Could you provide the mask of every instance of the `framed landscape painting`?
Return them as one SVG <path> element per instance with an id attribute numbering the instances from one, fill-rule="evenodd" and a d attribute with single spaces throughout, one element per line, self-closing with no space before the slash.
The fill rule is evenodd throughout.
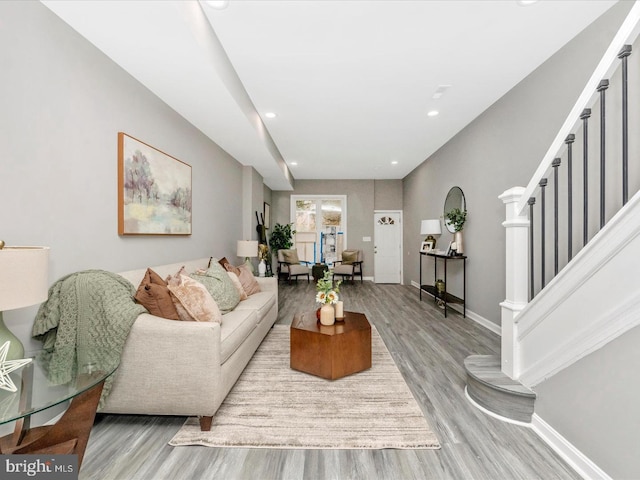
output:
<path id="1" fill-rule="evenodd" d="M 118 132 L 118 235 L 190 235 L 192 223 L 192 179 L 191 166 L 141 141 L 122 132 Z"/>

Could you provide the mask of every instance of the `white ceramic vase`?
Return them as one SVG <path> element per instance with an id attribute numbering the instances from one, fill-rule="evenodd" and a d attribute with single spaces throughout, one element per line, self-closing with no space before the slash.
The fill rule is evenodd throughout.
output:
<path id="1" fill-rule="evenodd" d="M 324 304 L 320 310 L 320 321 L 322 325 L 333 325 L 335 322 L 335 312 L 334 307 L 330 304 Z"/>
<path id="2" fill-rule="evenodd" d="M 266 264 L 265 260 L 261 260 L 258 266 L 259 277 L 265 277 L 266 271 Z"/>
<path id="3" fill-rule="evenodd" d="M 458 231 L 454 233 L 454 241 L 456 244 L 456 253 L 458 254 L 462 254 L 464 253 L 463 246 L 463 235 L 462 231 Z"/>

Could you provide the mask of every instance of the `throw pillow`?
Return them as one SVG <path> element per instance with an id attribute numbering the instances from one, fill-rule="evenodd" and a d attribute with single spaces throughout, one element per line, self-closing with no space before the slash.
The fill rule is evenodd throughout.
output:
<path id="1" fill-rule="evenodd" d="M 358 259 L 358 252 L 356 249 L 355 251 L 351 250 L 346 250 L 342 252 L 342 263 L 346 265 L 350 265 L 357 261 Z"/>
<path id="2" fill-rule="evenodd" d="M 148 268 L 141 283 L 140 284 L 134 297 L 138 303 L 142 304 L 151 314 L 160 317 L 175 320 L 181 320 L 172 300 L 167 284 L 156 272 Z"/>
<path id="3" fill-rule="evenodd" d="M 223 259 L 218 260 L 218 263 L 224 268 L 226 267 L 224 266 L 230 262 L 226 259 L 226 257 L 221 258 Z M 211 266 L 210 264 L 209 266 Z"/>
<path id="4" fill-rule="evenodd" d="M 173 277 L 168 286 L 170 291 L 180 303 L 191 319 L 197 321 L 221 323 L 222 319 L 221 313 L 217 305 L 205 287 L 196 281 L 185 275 L 181 275 L 178 277 Z"/>
<path id="5" fill-rule="evenodd" d="M 299 264 L 300 262 L 298 257 L 297 250 L 290 249 L 288 250 L 282 250 L 282 254 L 284 261 L 290 264 Z"/>
<path id="6" fill-rule="evenodd" d="M 228 271 L 227 272 L 227 273 L 231 279 L 234 285 L 238 291 L 240 295 L 240 300 L 246 300 L 248 297 L 238 277 L 234 272 Z"/>
<path id="7" fill-rule="evenodd" d="M 210 267 L 205 273 L 201 274 L 197 272 L 189 276 L 204 285 L 215 301 L 223 314 L 227 313 L 233 310 L 240 301 L 240 295 L 227 273 L 218 262 L 212 262 Z"/>
<path id="8" fill-rule="evenodd" d="M 261 291 L 258 282 L 253 274 L 246 265 L 242 265 L 238 267 L 235 267 L 227 263 L 225 267 L 228 272 L 232 272 L 236 274 L 241 284 L 243 289 L 247 296 L 250 296 Z"/>

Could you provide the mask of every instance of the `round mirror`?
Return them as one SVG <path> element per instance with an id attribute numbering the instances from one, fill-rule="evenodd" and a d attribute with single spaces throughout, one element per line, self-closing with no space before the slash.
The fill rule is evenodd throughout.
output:
<path id="1" fill-rule="evenodd" d="M 459 209 L 463 212 L 466 211 L 466 203 L 464 195 L 462 190 L 459 187 L 455 186 L 450 189 L 447 195 L 444 206 L 444 223 L 446 227 L 449 232 L 454 233 L 455 229 L 454 227 L 447 218 L 447 213 L 455 209 Z"/>

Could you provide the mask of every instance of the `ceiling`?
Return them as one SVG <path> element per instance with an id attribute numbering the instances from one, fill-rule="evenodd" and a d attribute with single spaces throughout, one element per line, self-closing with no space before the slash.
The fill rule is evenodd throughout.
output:
<path id="1" fill-rule="evenodd" d="M 401 179 L 611 6 L 616 1 L 544 0 L 525 6 L 514 0 L 426 1 L 384 0 L 230 1 L 224 9 L 214 9 L 205 1 L 41 0 L 45 5 L 242 164 L 253 165 L 273 190 L 291 190 L 292 179 Z M 264 117 L 267 112 L 277 113 L 275 118 Z M 439 89 L 445 92 L 438 98 L 433 97 Z M 432 109 L 440 113 L 436 116 L 427 115 Z"/>

